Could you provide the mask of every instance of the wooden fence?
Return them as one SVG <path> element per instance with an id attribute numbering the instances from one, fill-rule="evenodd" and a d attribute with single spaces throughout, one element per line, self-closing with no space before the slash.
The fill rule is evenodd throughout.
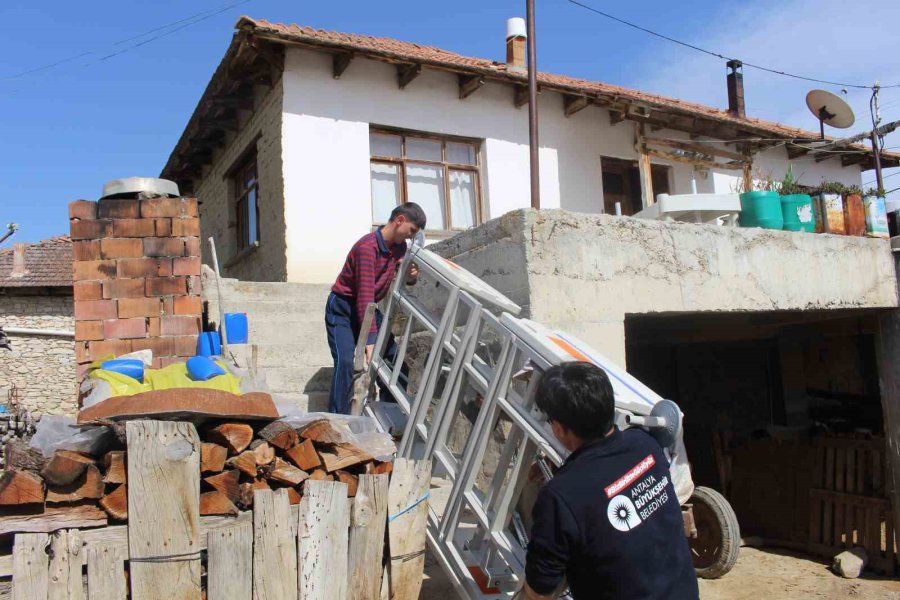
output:
<path id="1" fill-rule="evenodd" d="M 128 453 L 128 525 L 83 530 L 73 529 L 16 535 L 12 557 L 0 557 L 0 574 L 13 574 L 13 600 L 77 599 L 120 600 L 129 596 L 133 599 L 200 600 L 375 600 L 414 600 L 418 597 L 422 581 L 430 465 L 422 461 L 396 460 L 390 482 L 387 475 L 360 475 L 356 498 L 349 499 L 344 482 L 308 481 L 299 505 L 291 506 L 286 490 L 256 490 L 252 509 L 234 517 L 199 517 L 199 438 L 191 423 L 136 421 L 127 423 Z M 386 530 L 390 559 L 384 558 Z M 87 589 L 83 583 L 84 565 L 87 573 Z"/>

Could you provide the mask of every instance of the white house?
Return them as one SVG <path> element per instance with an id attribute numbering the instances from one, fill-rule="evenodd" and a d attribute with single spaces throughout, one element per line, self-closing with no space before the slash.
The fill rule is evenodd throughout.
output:
<path id="1" fill-rule="evenodd" d="M 240 18 L 232 42 L 161 174 L 200 199 L 203 238 L 214 236 L 225 274 L 242 279 L 323 283 L 334 280 L 347 250 L 358 237 L 383 221 L 395 204 L 414 200 L 428 211 L 430 239 L 438 239 L 530 204 L 527 94 L 522 37 L 507 39 L 507 63 L 469 57 L 401 41 Z M 613 213 L 616 203 L 626 216 L 651 203 L 657 193 L 732 192 L 754 176 L 780 179 L 795 160 L 802 184 L 815 185 L 824 180 L 860 185 L 860 171 L 871 167 L 873 156 L 861 146 L 853 154 L 817 153 L 809 146 L 819 134 L 745 116 L 740 65 L 729 65 L 729 110 L 713 108 L 610 85 L 540 72 L 539 77 L 541 207 L 587 213 Z M 888 166 L 900 165 L 900 155 L 887 154 L 881 162 Z"/>

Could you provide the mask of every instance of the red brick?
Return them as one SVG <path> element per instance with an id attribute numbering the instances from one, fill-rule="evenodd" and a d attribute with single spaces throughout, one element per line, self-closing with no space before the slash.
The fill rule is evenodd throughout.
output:
<path id="1" fill-rule="evenodd" d="M 135 199 L 101 199 L 98 203 L 98 214 L 99 218 L 111 218 L 115 219 L 132 218 L 140 218 L 140 201 Z"/>
<path id="2" fill-rule="evenodd" d="M 146 278 L 145 295 L 149 296 L 182 295 L 186 293 L 186 279 L 182 277 L 167 277 L 163 278 Z"/>
<path id="3" fill-rule="evenodd" d="M 122 278 L 134 278 L 149 277 L 170 276 L 172 272 L 172 259 L 144 258 L 118 259 L 117 277 Z"/>
<path id="4" fill-rule="evenodd" d="M 170 315 L 174 314 L 174 297 L 172 296 L 162 297 L 162 315 Z"/>
<path id="5" fill-rule="evenodd" d="M 89 355 L 87 347 L 87 343 L 84 341 L 76 341 L 74 347 L 75 345 L 75 352 L 76 362 L 80 363 L 89 361 Z M 77 328 L 77 322 L 76 325 Z"/>
<path id="6" fill-rule="evenodd" d="M 103 321 L 103 332 L 106 339 L 120 339 L 143 338 L 147 338 L 147 324 L 145 318 L 126 318 L 124 319 L 116 319 Z"/>
<path id="7" fill-rule="evenodd" d="M 160 317 L 152 317 L 147 318 L 148 332 L 149 337 L 158 337 L 160 334 Z"/>
<path id="8" fill-rule="evenodd" d="M 150 237 L 155 236 L 155 225 L 153 219 L 117 219 L 113 221 L 113 235 L 116 237 Z"/>
<path id="9" fill-rule="evenodd" d="M 174 298 L 174 315 L 198 315 L 202 313 L 202 301 L 200 297 L 196 296 L 182 296 Z"/>
<path id="10" fill-rule="evenodd" d="M 98 321 L 75 321 L 75 339 L 80 341 L 87 340 L 100 340 L 104 338 L 102 321 L 96 320 Z M 78 350 L 78 344 L 76 344 L 76 353 Z M 77 356 L 75 360 L 79 360 Z"/>
<path id="11" fill-rule="evenodd" d="M 118 317 L 122 319 L 136 317 L 156 317 L 160 315 L 161 309 L 161 303 L 159 298 L 127 298 L 117 300 L 118 306 Z"/>
<path id="12" fill-rule="evenodd" d="M 77 200 L 69 203 L 69 218 L 72 219 L 93 220 L 97 218 L 97 203 L 92 201 L 84 200 Z"/>
<path id="13" fill-rule="evenodd" d="M 157 198 L 141 200 L 141 216 L 145 218 L 151 217 L 155 218 L 168 217 L 194 217 L 198 216 L 197 202 L 196 198 Z"/>
<path id="14" fill-rule="evenodd" d="M 73 293 L 74 301 L 77 302 L 88 300 L 98 300 L 102 299 L 102 292 L 101 283 L 98 281 L 76 281 L 73 285 Z"/>
<path id="15" fill-rule="evenodd" d="M 173 262 L 173 273 L 177 276 L 199 276 L 201 271 L 201 262 L 199 257 L 184 257 L 182 258 L 175 258 Z"/>
<path id="16" fill-rule="evenodd" d="M 193 356 L 196 352 L 197 341 L 195 336 L 163 336 L 132 340 L 132 346 L 134 351 L 148 349 L 152 350 L 154 357 L 171 356 Z"/>
<path id="17" fill-rule="evenodd" d="M 113 279 L 102 282 L 102 293 L 104 299 L 141 298 L 145 297 L 145 279 L 141 278 L 127 279 Z"/>
<path id="18" fill-rule="evenodd" d="M 185 256 L 193 257 L 195 256 L 200 257 L 200 242 L 199 238 L 186 238 L 185 241 Z"/>
<path id="19" fill-rule="evenodd" d="M 94 300 L 90 301 L 74 302 L 74 311 L 76 320 L 103 320 L 117 317 L 117 312 L 116 301 L 110 300 Z"/>
<path id="20" fill-rule="evenodd" d="M 77 364 L 76 367 L 76 378 L 78 382 L 83 381 L 86 377 L 91 367 L 87 364 Z M 80 389 L 78 383 L 76 383 L 76 390 Z"/>
<path id="21" fill-rule="evenodd" d="M 162 356 L 164 357 L 159 357 L 154 361 L 158 361 L 158 368 L 163 368 L 173 364 L 181 363 L 185 362 L 185 357 L 169 356 Z"/>
<path id="22" fill-rule="evenodd" d="M 184 219 L 172 219 L 172 231 L 171 235 L 176 236 L 181 236 L 200 237 L 200 223 L 199 218 L 186 218 Z"/>
<path id="23" fill-rule="evenodd" d="M 184 243 L 181 239 L 168 237 L 169 238 L 145 238 L 143 241 L 143 251 L 145 256 L 150 257 L 180 257 L 184 255 Z"/>
<path id="24" fill-rule="evenodd" d="M 143 247 L 140 239 L 118 238 L 109 238 L 100 240 L 101 248 L 101 258 L 107 259 L 124 258 L 139 258 L 143 256 Z"/>
<path id="25" fill-rule="evenodd" d="M 172 219 L 164 218 L 159 219 L 155 219 L 155 235 L 158 237 L 171 237 L 173 233 Z"/>
<path id="26" fill-rule="evenodd" d="M 88 348 L 90 360 L 94 361 L 107 359 L 110 357 L 117 357 L 132 352 L 132 340 L 101 340 L 88 343 Z"/>
<path id="27" fill-rule="evenodd" d="M 73 260 L 78 261 L 85 261 L 98 260 L 101 258 L 100 253 L 100 240 L 88 240 L 86 241 L 77 241 L 72 243 L 73 253 Z"/>
<path id="28" fill-rule="evenodd" d="M 99 260 L 97 261 L 77 261 L 73 262 L 73 279 L 76 281 L 106 279 L 116 276 L 117 266 L 115 260 Z"/>
<path id="29" fill-rule="evenodd" d="M 108 220 L 72 220 L 70 223 L 70 232 L 72 240 L 85 239 L 98 239 L 112 236 L 112 221 Z"/>
<path id="30" fill-rule="evenodd" d="M 163 336 L 186 335 L 197 335 L 200 331 L 200 319 L 196 316 L 162 316 L 160 324 L 160 334 Z"/>

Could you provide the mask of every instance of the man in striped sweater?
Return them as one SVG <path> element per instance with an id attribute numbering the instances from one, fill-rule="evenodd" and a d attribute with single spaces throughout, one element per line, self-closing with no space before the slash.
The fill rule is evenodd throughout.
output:
<path id="1" fill-rule="evenodd" d="M 351 249 L 332 289 L 326 305 L 325 319 L 328 342 L 335 365 L 329 400 L 329 412 L 345 414 L 350 413 L 353 378 L 353 355 L 368 303 L 381 301 L 387 294 L 407 249 L 406 242 L 426 227 L 426 215 L 418 204 L 409 202 L 394 208 L 387 224 L 360 238 Z M 366 352 L 366 365 L 371 359 L 382 315 L 378 312 L 367 334 Z M 412 265 L 406 284 L 414 284 L 418 276 L 418 269 Z M 386 355 L 390 355 L 393 348 L 388 348 Z"/>

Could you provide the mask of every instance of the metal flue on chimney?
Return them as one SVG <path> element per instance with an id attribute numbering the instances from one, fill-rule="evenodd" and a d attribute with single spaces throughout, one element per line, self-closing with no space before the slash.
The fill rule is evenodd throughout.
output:
<path id="1" fill-rule="evenodd" d="M 726 65 L 728 70 L 727 75 L 728 109 L 729 113 L 737 117 L 745 117 L 745 104 L 742 65 L 741 61 L 737 60 L 729 60 Z"/>
<path id="2" fill-rule="evenodd" d="M 525 73 L 526 69 L 526 43 L 527 37 L 525 19 L 517 17 L 518 18 L 511 18 L 507 20 L 506 46 L 507 56 L 507 69 L 513 72 Z"/>

